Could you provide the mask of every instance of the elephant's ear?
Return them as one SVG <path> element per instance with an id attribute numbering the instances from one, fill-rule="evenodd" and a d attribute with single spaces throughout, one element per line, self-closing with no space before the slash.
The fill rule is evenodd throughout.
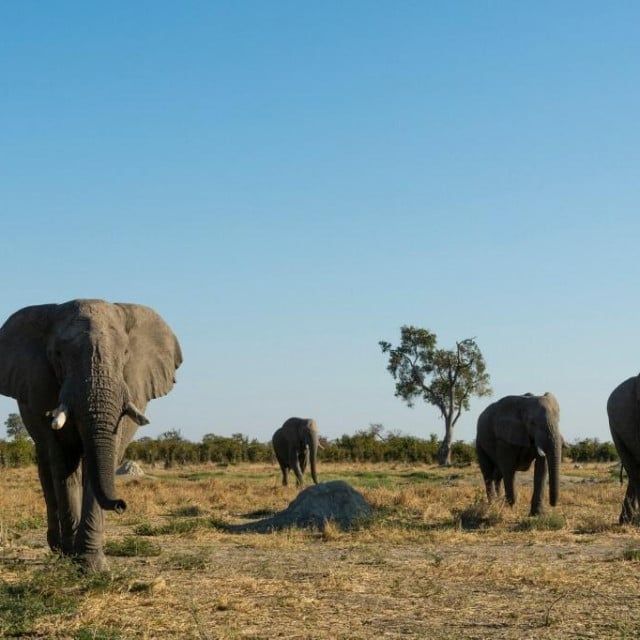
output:
<path id="1" fill-rule="evenodd" d="M 517 398 L 510 402 L 506 402 L 500 406 L 495 419 L 496 431 L 496 435 L 501 439 L 509 444 L 520 447 L 528 447 L 532 444 L 527 428 L 523 413 L 523 408 Z"/>
<path id="2" fill-rule="evenodd" d="M 117 305 L 122 308 L 126 317 L 126 330 L 129 336 L 129 360 L 123 372 L 134 402 L 144 405 L 150 400 L 168 394 L 175 382 L 175 372 L 182 362 L 182 353 L 177 339 L 170 328 L 154 310 L 146 306 L 122 303 Z"/>
<path id="3" fill-rule="evenodd" d="M 0 393 L 14 398 L 23 403 L 28 404 L 36 410 L 49 410 L 56 405 L 59 387 L 54 371 L 47 357 L 47 340 L 59 306 L 53 303 L 26 307 L 11 315 L 0 329 Z"/>

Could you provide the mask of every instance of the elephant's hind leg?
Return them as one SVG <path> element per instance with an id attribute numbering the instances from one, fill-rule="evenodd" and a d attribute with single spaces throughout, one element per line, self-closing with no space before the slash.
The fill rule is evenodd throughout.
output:
<path id="1" fill-rule="evenodd" d="M 637 496 L 629 480 L 626 490 L 622 508 L 619 518 L 619 524 L 628 524 L 632 522 L 633 517 L 633 513 L 637 510 L 638 500 Z"/>
<path id="2" fill-rule="evenodd" d="M 282 476 L 282 486 L 288 486 L 288 478 L 289 470 L 288 466 L 282 463 L 280 463 Z"/>
<path id="3" fill-rule="evenodd" d="M 477 453 L 478 461 L 485 485 L 488 503 L 491 503 L 497 496 L 496 488 L 499 487 L 499 479 L 496 483 L 496 476 L 499 475 L 499 471 L 489 456 L 482 449 L 478 448 Z"/>
<path id="4" fill-rule="evenodd" d="M 634 514 L 638 512 L 638 490 L 640 487 L 640 470 L 634 457 L 621 440 L 616 435 L 612 429 L 613 440 L 618 451 L 622 464 L 627 472 L 628 478 L 628 483 L 619 518 L 619 524 L 628 524 L 632 522 Z"/>
<path id="5" fill-rule="evenodd" d="M 534 465 L 534 484 L 531 504 L 530 515 L 533 516 L 541 514 L 543 510 L 543 494 L 546 476 L 547 476 L 547 462 L 545 457 L 536 457 Z"/>

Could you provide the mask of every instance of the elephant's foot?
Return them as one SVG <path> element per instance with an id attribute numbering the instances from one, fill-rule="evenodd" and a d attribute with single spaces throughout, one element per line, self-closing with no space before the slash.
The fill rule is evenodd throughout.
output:
<path id="1" fill-rule="evenodd" d="M 633 511 L 625 507 L 623 507 L 619 517 L 619 525 L 627 525 L 632 524 L 633 520 Z"/>
<path id="2" fill-rule="evenodd" d="M 52 552 L 61 554 L 64 553 L 63 546 L 60 537 L 59 531 L 53 530 L 47 530 L 47 542 Z"/>
<path id="3" fill-rule="evenodd" d="M 82 569 L 88 573 L 98 573 L 108 571 L 109 567 L 106 557 L 102 551 L 97 553 L 78 553 L 73 556 L 75 561 Z"/>

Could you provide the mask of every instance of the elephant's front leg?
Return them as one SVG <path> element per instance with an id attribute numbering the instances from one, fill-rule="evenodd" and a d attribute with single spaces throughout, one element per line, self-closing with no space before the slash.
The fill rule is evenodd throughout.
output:
<path id="1" fill-rule="evenodd" d="M 544 486 L 547 474 L 547 466 L 546 457 L 540 456 L 536 456 L 534 464 L 534 474 L 533 493 L 532 497 L 530 515 L 535 516 L 541 514 L 543 511 L 543 498 Z"/>
<path id="2" fill-rule="evenodd" d="M 304 483 L 303 474 L 298 456 L 298 451 L 293 451 L 290 456 L 291 460 L 291 468 L 292 468 L 297 480 L 297 486 L 302 487 Z"/>
<path id="3" fill-rule="evenodd" d="M 58 517 L 58 508 L 56 494 L 50 467 L 46 458 L 46 453 L 40 451 L 36 445 L 38 464 L 38 473 L 45 501 L 47 517 L 47 542 L 51 550 L 55 552 L 63 552 L 62 543 L 62 537 L 60 527 L 60 521 Z"/>
<path id="4" fill-rule="evenodd" d="M 79 456 L 67 456 L 58 443 L 54 438 L 47 438 L 45 442 L 38 441 L 36 447 L 38 462 L 38 472 L 45 499 L 47 511 L 47 540 L 50 548 L 54 551 L 69 555 L 73 552 L 74 539 L 80 519 L 80 495 Z"/>
<path id="5" fill-rule="evenodd" d="M 308 458 L 308 450 L 305 446 L 305 448 L 298 452 L 298 461 L 300 466 L 301 472 L 304 475 L 307 466 Z"/>

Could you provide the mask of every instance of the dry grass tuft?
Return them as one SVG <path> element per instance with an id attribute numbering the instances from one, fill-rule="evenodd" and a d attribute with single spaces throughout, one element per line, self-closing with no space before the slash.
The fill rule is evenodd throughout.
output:
<path id="1" fill-rule="evenodd" d="M 456 524 L 462 529 L 470 530 L 481 529 L 485 529 L 489 527 L 494 527 L 502 523 L 504 519 L 503 514 L 505 508 L 503 503 L 497 503 L 489 504 L 483 501 L 476 502 L 461 510 L 454 510 Z"/>

